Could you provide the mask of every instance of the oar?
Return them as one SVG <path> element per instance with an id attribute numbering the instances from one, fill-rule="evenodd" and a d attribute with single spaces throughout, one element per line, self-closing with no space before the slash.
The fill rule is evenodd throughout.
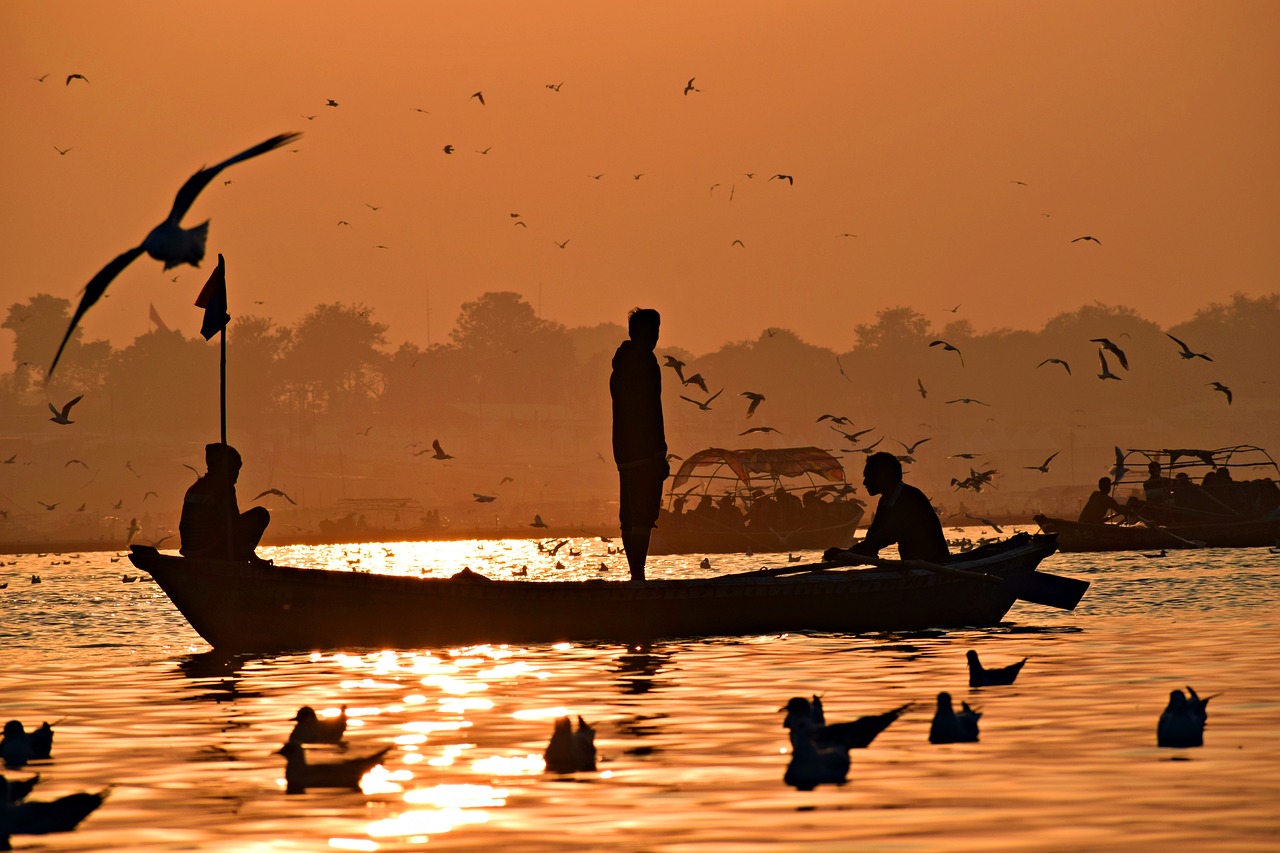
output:
<path id="1" fill-rule="evenodd" d="M 1166 534 L 1192 548 L 1202 548 L 1207 546 L 1207 542 L 1199 540 L 1193 540 L 1182 537 L 1163 527 L 1154 522 L 1139 515 L 1138 518 L 1147 525 L 1148 529 L 1155 530 Z"/>
<path id="2" fill-rule="evenodd" d="M 807 564 L 760 570 L 748 573 L 720 576 L 724 578 L 764 577 L 806 572 L 816 572 L 856 565 L 868 565 L 883 569 L 904 571 L 918 569 L 942 575 L 1003 585 L 1019 599 L 1065 610 L 1074 610 L 1089 586 L 1090 582 L 1034 570 L 1009 578 L 936 564 L 920 560 L 890 560 L 849 553 L 837 561 Z"/>

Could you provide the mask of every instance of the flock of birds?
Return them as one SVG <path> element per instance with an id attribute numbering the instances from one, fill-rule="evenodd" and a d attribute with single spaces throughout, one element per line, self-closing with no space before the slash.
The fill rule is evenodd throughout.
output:
<path id="1" fill-rule="evenodd" d="M 874 739 L 914 705 L 909 703 L 879 714 L 864 716 L 850 722 L 827 724 L 821 696 L 813 695 L 811 699 L 792 697 L 779 711 L 787 712 L 782 726 L 790 731 L 791 756 L 784 775 L 784 782 L 801 790 L 811 790 L 822 784 L 844 784 L 850 767 L 849 750 L 869 747 Z M 1157 721 L 1157 746 L 1164 748 L 1186 748 L 1202 746 L 1208 703 L 1213 696 L 1202 698 L 1188 685 L 1186 695 L 1180 690 L 1171 690 L 1169 702 Z M 984 715 L 962 700 L 957 712 L 950 692 L 939 692 L 928 735 L 930 744 L 975 743 L 979 741 L 979 720 Z M 971 689 L 1012 685 L 1026 663 L 1026 658 L 1003 667 L 989 669 L 983 666 L 976 651 L 970 649 L 966 654 Z"/>
<path id="2" fill-rule="evenodd" d="M 876 737 L 913 707 L 913 702 L 848 722 L 827 723 L 821 696 L 791 698 L 779 711 L 785 713 L 783 727 L 788 729 L 791 751 L 783 782 L 802 791 L 824 784 L 844 784 L 850 768 L 849 750 L 869 747 Z M 312 789 L 360 790 L 362 777 L 384 761 L 392 746 L 346 755 L 347 707 L 343 705 L 337 715 L 324 719 L 310 706 L 301 706 L 291 721 L 295 723 L 284 743 L 273 754 L 285 757 L 285 794 L 303 794 Z M 12 835 L 41 835 L 71 831 L 105 802 L 111 787 L 94 793 L 81 792 L 46 801 L 30 799 L 42 776 L 38 774 L 22 779 L 9 779 L 0 774 L 0 850 L 10 850 Z M 557 718 L 543 756 L 546 772 L 563 775 L 597 770 L 596 729 L 578 715 L 576 729 L 569 715 Z M 1208 704 L 1213 696 L 1200 697 L 1189 685 L 1186 692 L 1174 689 L 1157 723 L 1157 747 L 1186 748 L 1203 746 Z M 31 732 L 18 719 L 6 722 L 0 742 L 0 759 L 8 771 L 47 767 L 52 758 L 55 723 L 46 722 Z M 983 714 L 962 700 L 956 711 L 950 692 L 939 692 L 928 735 L 931 744 L 975 743 L 979 741 L 979 721 Z M 966 652 L 970 689 L 1012 685 L 1027 662 L 1027 658 L 999 668 L 985 668 L 974 650 Z M 331 749 L 317 761 L 308 747 L 341 747 L 342 753 L 335 757 Z"/>

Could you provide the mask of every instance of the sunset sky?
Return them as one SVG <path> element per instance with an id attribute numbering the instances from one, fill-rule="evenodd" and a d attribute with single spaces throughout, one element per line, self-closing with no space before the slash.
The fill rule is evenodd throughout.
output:
<path id="1" fill-rule="evenodd" d="M 85 319 L 86 334 L 124 345 L 146 330 L 150 302 L 170 325 L 195 335 L 201 313 L 191 304 L 220 251 L 227 257 L 233 315 L 255 313 L 289 324 L 320 302 L 367 303 L 390 328 L 391 343 L 445 341 L 462 303 L 494 289 L 519 291 L 548 318 L 574 326 L 621 320 L 638 303 L 664 312 L 664 343 L 703 353 L 777 325 L 837 351 L 854 345 L 852 327 L 886 306 L 912 305 L 938 324 L 966 318 L 977 328 L 1039 328 L 1052 316 L 1096 301 L 1129 307 L 1167 327 L 1234 293 L 1274 293 L 1280 272 L 1280 111 L 1278 107 L 1280 4 L 1265 2 L 737 2 L 731 3 L 307 3 L 9 2 L 0 7 L 0 155 L 5 165 L 0 311 L 41 291 L 78 301 L 80 288 L 114 255 L 137 244 L 164 217 L 187 176 L 282 131 L 303 131 L 300 142 L 229 169 L 205 189 L 183 224 L 212 220 L 206 264 L 165 271 L 148 256 L 135 261 Z M 13 337 L 0 332 L 0 358 L 7 360 Z"/>

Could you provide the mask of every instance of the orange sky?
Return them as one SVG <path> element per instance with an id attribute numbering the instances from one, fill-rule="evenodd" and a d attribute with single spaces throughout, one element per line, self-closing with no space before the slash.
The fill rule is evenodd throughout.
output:
<path id="1" fill-rule="evenodd" d="M 41 291 L 72 299 L 101 266 L 160 222 L 188 175 L 281 131 L 304 131 L 296 147 L 229 168 L 203 192 L 184 224 L 212 219 L 208 261 L 227 255 L 233 313 L 261 313 L 288 324 L 320 302 L 368 303 L 390 327 L 390 342 L 415 341 L 444 341 L 462 303 L 490 290 L 520 291 L 548 317 L 575 326 L 622 320 L 628 307 L 650 304 L 664 313 L 664 342 L 702 353 L 780 325 L 817 344 L 845 350 L 854 343 L 852 327 L 886 306 L 911 305 L 941 324 L 966 317 L 978 328 L 1038 328 L 1050 317 L 1094 301 L 1126 305 L 1167 326 L 1214 300 L 1275 292 L 1280 266 L 1280 117 L 1274 94 L 1280 75 L 1280 4 L 1265 2 L 1019 2 L 599 3 L 343 3 L 8 2 L 0 6 L 0 155 L 5 165 L 0 310 Z M 118 278 L 83 326 L 121 346 L 147 329 L 147 303 L 192 335 L 200 324 L 192 301 L 212 264 L 169 272 L 145 256 Z M 6 358 L 13 336 L 1 332 L 0 357 Z M 701 92 L 681 94 L 689 76 Z M 793 174 L 794 187 L 767 177 Z"/>

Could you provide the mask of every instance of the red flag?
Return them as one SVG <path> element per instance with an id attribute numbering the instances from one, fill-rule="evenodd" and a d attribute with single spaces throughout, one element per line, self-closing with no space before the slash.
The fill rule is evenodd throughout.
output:
<path id="1" fill-rule="evenodd" d="M 231 318 L 227 311 L 227 299 L 224 256 L 219 252 L 217 266 L 204 286 L 195 302 L 196 306 L 205 309 L 204 315 L 200 332 L 205 339 L 209 340 L 220 331 L 224 330 Z"/>
<path id="2" fill-rule="evenodd" d="M 150 308 L 150 321 L 155 324 L 158 330 L 162 332 L 169 332 L 169 329 L 160 316 L 156 308 L 151 303 Z"/>

